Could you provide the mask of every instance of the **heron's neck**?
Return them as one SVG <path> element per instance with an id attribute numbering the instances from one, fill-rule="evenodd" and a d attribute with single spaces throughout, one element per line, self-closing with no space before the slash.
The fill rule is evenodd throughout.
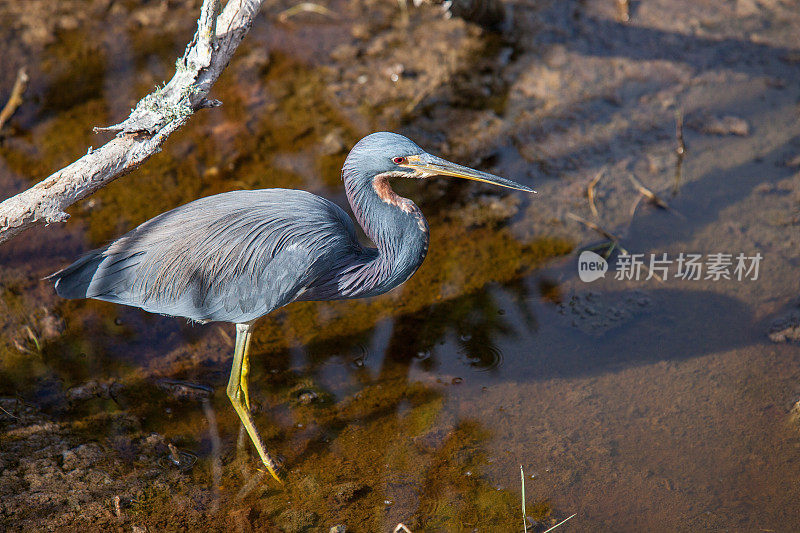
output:
<path id="1" fill-rule="evenodd" d="M 349 179 L 345 174 L 344 181 L 347 196 L 352 209 L 359 223 L 367 235 L 377 246 L 377 255 L 364 262 L 362 266 L 351 274 L 359 288 L 351 297 L 366 297 L 384 293 L 409 279 L 423 262 L 428 249 L 429 237 L 428 224 L 419 208 L 410 200 L 399 196 L 390 187 L 388 179 L 393 177 L 393 173 L 383 173 L 368 179 Z"/>

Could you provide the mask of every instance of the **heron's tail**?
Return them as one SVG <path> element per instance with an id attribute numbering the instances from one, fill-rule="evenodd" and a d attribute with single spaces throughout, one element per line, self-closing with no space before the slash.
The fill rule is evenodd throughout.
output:
<path id="1" fill-rule="evenodd" d="M 62 297 L 67 299 L 86 298 L 95 298 L 116 301 L 122 292 L 128 290 L 133 282 L 131 275 L 131 269 L 137 268 L 145 252 L 108 254 L 110 250 L 106 247 L 92 251 L 64 269 L 52 274 L 44 279 L 54 279 L 56 292 Z"/>
<path id="2" fill-rule="evenodd" d="M 55 288 L 58 295 L 63 298 L 72 299 L 92 297 L 88 293 L 90 285 L 98 269 L 105 258 L 102 254 L 103 249 L 98 249 L 91 252 L 79 259 L 69 266 L 46 277 L 45 279 L 55 280 Z"/>

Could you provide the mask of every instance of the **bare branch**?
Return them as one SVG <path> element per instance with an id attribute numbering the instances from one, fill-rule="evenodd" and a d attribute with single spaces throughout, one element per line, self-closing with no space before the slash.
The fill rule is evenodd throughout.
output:
<path id="1" fill-rule="evenodd" d="M 27 190 L 0 203 L 0 244 L 38 223 L 62 222 L 70 218 L 64 209 L 132 170 L 159 151 L 168 136 L 187 122 L 190 116 L 199 109 L 221 105 L 218 101 L 207 98 L 209 91 L 229 62 L 236 49 L 252 25 L 263 0 L 229 0 L 221 14 L 219 0 L 203 0 L 197 31 L 182 57 L 176 63 L 176 71 L 172 79 L 163 87 L 144 97 L 126 120 L 114 126 L 94 129 L 117 131 L 117 137 L 95 150 L 89 149 L 86 155 Z"/>

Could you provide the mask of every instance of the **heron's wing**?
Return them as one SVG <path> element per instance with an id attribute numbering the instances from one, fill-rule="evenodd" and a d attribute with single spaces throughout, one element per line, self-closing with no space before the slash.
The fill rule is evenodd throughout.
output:
<path id="1" fill-rule="evenodd" d="M 269 189 L 254 191 L 235 191 L 201 199 L 158 216 L 105 247 L 94 251 L 53 276 L 59 294 L 68 298 L 88 297 L 140 307 L 148 311 L 204 321 L 215 320 L 246 323 L 290 302 L 323 272 L 330 257 L 340 257 L 360 250 L 352 223 L 344 211 L 327 200 L 303 191 Z"/>

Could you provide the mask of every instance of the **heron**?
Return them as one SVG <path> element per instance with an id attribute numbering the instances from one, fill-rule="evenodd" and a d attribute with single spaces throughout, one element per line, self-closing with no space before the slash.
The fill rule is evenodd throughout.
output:
<path id="1" fill-rule="evenodd" d="M 279 464 L 265 448 L 251 416 L 249 390 L 249 350 L 254 323 L 263 316 L 292 302 L 362 298 L 381 295 L 407 281 L 422 264 L 429 246 L 429 225 L 416 203 L 393 192 L 388 180 L 396 178 L 424 179 L 439 175 L 463 178 L 532 193 L 533 189 L 502 177 L 462 166 L 425 152 L 411 140 L 397 133 L 377 132 L 362 138 L 347 155 L 341 174 L 348 201 L 356 219 L 375 247 L 362 246 L 349 214 L 331 201 L 306 191 L 286 189 L 238 190 L 201 198 L 154 217 L 105 246 L 89 252 L 69 266 L 49 276 L 59 296 L 70 299 L 89 298 L 141 308 L 152 313 L 185 318 L 199 323 L 226 322 L 235 324 L 236 338 L 227 394 L 263 465 L 279 483 Z"/>

